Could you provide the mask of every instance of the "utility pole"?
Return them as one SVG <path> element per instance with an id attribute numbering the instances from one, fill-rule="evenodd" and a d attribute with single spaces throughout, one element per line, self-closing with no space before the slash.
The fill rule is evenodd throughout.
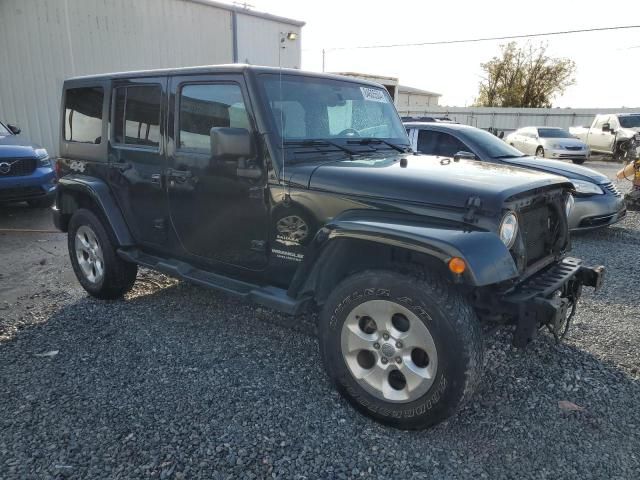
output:
<path id="1" fill-rule="evenodd" d="M 322 71 L 324 74 L 325 70 L 325 50 L 323 47 L 322 52 Z"/>

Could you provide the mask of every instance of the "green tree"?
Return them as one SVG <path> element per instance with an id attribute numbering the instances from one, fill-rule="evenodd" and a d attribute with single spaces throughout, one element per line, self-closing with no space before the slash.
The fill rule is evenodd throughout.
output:
<path id="1" fill-rule="evenodd" d="M 490 61 L 480 64 L 485 74 L 479 86 L 479 94 L 476 102 L 476 106 L 497 107 L 509 107 L 550 108 L 552 101 L 555 96 L 564 92 L 567 87 L 574 84 L 575 62 L 567 58 L 552 58 L 546 54 L 547 46 L 543 44 L 536 47 L 529 44 L 521 48 L 514 41 L 501 46 L 501 55 L 493 57 Z"/>

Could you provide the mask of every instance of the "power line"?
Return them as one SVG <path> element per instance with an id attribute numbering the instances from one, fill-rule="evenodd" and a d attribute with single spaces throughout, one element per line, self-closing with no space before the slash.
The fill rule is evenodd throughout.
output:
<path id="1" fill-rule="evenodd" d="M 408 43 L 380 45 L 365 45 L 349 47 L 328 47 L 323 50 L 330 51 L 340 50 L 363 49 L 391 48 L 400 47 L 425 46 L 432 45 L 456 44 L 465 43 L 473 43 L 489 41 L 518 39 L 525 38 L 533 38 L 538 37 L 563 35 L 580 33 L 597 32 L 630 29 L 640 28 L 640 25 L 629 25 L 625 26 L 618 26 L 583 29 L 527 34 L 502 36 L 452 40 L 432 41 L 428 42 Z"/>

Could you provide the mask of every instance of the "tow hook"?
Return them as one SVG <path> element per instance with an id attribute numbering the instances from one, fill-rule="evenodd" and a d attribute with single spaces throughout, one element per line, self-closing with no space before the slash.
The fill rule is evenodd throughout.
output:
<path id="1" fill-rule="evenodd" d="M 589 267 L 581 266 L 577 274 L 578 279 L 582 282 L 583 285 L 593 287 L 596 291 L 600 289 L 604 280 L 605 268 L 601 265 L 596 267 Z"/>

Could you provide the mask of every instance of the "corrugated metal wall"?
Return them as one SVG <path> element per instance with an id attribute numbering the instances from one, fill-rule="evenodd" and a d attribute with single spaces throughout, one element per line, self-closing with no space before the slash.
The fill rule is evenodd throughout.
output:
<path id="1" fill-rule="evenodd" d="M 432 107 L 416 110 L 404 109 L 400 107 L 399 111 L 402 116 L 434 116 L 439 117 L 446 116 L 461 123 L 484 129 L 493 128 L 508 133 L 521 127 L 530 126 L 552 126 L 566 128 L 571 126 L 590 125 L 596 114 L 607 113 L 640 112 L 640 109 L 617 109 L 613 108 L 593 109 L 566 109 L 552 108 L 548 109 L 470 107 Z"/>
<path id="2" fill-rule="evenodd" d="M 117 71 L 227 63 L 233 62 L 233 12 L 217 5 L 179 0 L 0 0 L 0 119 L 21 126 L 25 135 L 46 148 L 55 156 L 58 148 L 58 120 L 62 82 L 67 77 Z M 277 65 L 279 31 L 301 31 L 299 27 L 263 18 L 237 13 L 238 39 L 239 61 L 243 61 L 245 56 L 253 63 Z M 300 40 L 289 43 L 283 54 L 283 66 L 300 66 Z M 264 40 L 273 36 L 273 42 Z"/>
<path id="3" fill-rule="evenodd" d="M 299 38 L 295 41 L 286 40 L 282 44 L 285 48 L 280 49 L 280 63 L 283 67 L 292 68 L 300 68 L 301 54 L 301 43 L 300 39 L 301 27 L 284 23 L 266 22 L 258 17 L 237 13 L 238 62 L 242 63 L 279 66 L 278 48 L 281 33 L 295 32 Z"/>

